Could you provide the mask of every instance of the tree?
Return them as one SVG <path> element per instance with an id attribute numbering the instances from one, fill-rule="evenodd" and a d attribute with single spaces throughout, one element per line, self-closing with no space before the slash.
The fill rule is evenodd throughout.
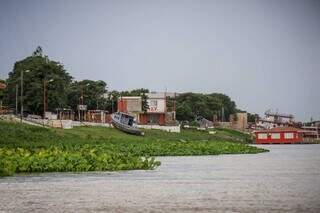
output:
<path id="1" fill-rule="evenodd" d="M 141 96 L 143 94 L 149 93 L 149 90 L 145 88 L 139 88 L 141 89 L 136 89 L 129 91 L 124 91 L 120 92 L 121 96 Z"/>
<path id="2" fill-rule="evenodd" d="M 112 113 L 117 111 L 117 102 L 120 96 L 121 96 L 119 91 L 113 90 L 108 93 L 108 96 L 106 104 L 106 110 L 107 108 L 109 112 L 113 112 Z"/>
<path id="3" fill-rule="evenodd" d="M 257 114 L 247 113 L 247 121 L 250 122 L 255 123 L 257 118 L 258 118 L 259 115 Z"/>
<path id="4" fill-rule="evenodd" d="M 176 112 L 176 116 L 178 120 L 183 121 L 193 121 L 195 119 L 195 115 L 192 111 L 191 107 L 186 103 L 182 103 L 177 106 Z"/>
<path id="5" fill-rule="evenodd" d="M 234 113 L 236 111 L 236 107 L 235 102 L 231 100 L 228 96 L 218 93 L 205 94 L 197 93 L 185 93 L 180 95 L 176 98 L 177 108 L 177 119 L 182 120 L 193 121 L 197 116 L 201 116 L 209 120 L 213 120 L 213 116 L 218 116 L 222 121 L 222 114 L 224 114 L 223 120 L 229 120 L 229 115 Z M 221 113 L 221 112 L 223 108 L 224 112 L 225 113 Z"/>
<path id="6" fill-rule="evenodd" d="M 100 109 L 107 110 L 108 106 L 108 98 L 104 97 L 104 93 L 105 95 L 107 91 L 106 86 L 108 85 L 103 81 L 100 80 L 96 81 L 89 80 L 85 80 L 72 82 L 68 100 L 69 105 L 72 109 L 76 111 L 77 109 L 77 105 L 82 103 L 87 106 L 88 109 Z"/>
<path id="7" fill-rule="evenodd" d="M 15 107 L 15 88 L 18 84 L 20 92 L 21 88 L 20 81 L 21 71 L 29 70 L 29 73 L 25 72 L 23 80 L 24 88 L 23 95 L 24 109 L 30 113 L 38 114 L 42 115 L 43 111 L 44 81 L 54 80 L 48 84 L 47 88 L 48 94 L 49 111 L 54 111 L 58 107 L 68 107 L 68 94 L 72 80 L 72 78 L 64 68 L 62 64 L 58 62 L 50 60 L 47 56 L 42 56 L 42 48 L 38 47 L 33 54 L 33 55 L 15 63 L 13 69 L 9 74 L 9 78 L 7 79 L 8 87 L 6 91 L 5 98 L 6 103 L 11 107 Z M 19 98 L 19 105 L 21 104 Z"/>

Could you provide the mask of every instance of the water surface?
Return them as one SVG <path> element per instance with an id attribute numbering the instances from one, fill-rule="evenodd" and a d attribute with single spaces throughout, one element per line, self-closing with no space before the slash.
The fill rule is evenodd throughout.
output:
<path id="1" fill-rule="evenodd" d="M 12 177 L 0 178 L 0 212 L 151 212 L 266 212 L 320 212 L 320 145 L 267 145 L 262 147 L 269 149 L 269 153 L 245 155 L 196 156 L 192 157 L 165 157 L 157 158 L 163 163 L 160 167 L 153 171 L 98 172 L 90 173 L 54 173 L 23 175 Z"/>

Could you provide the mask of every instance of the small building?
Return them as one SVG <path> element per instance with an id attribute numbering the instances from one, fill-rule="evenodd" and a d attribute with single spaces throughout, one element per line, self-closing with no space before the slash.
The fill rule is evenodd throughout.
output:
<path id="1" fill-rule="evenodd" d="M 89 110 L 87 111 L 86 111 L 84 119 L 87 122 L 104 123 L 109 123 L 111 122 L 109 112 L 104 110 Z"/>
<path id="2" fill-rule="evenodd" d="M 120 97 L 118 101 L 118 111 L 121 112 L 127 113 L 135 117 L 137 123 L 143 125 L 150 124 L 161 125 L 165 125 L 175 123 L 175 112 L 167 112 L 167 97 L 166 93 L 146 93 L 147 101 L 149 108 L 146 112 L 143 112 L 142 107 L 142 99 L 140 96 L 136 96 Z"/>
<path id="3" fill-rule="evenodd" d="M 309 140 L 307 141 L 312 141 L 319 140 L 320 138 L 320 126 L 304 126 L 300 127 L 304 130 L 304 136 L 303 134 L 305 141 Z"/>
<path id="4" fill-rule="evenodd" d="M 286 144 L 299 143 L 303 142 L 303 129 L 302 131 L 299 129 L 291 127 L 277 127 L 275 128 L 258 131 L 255 132 L 256 140 L 256 144 Z"/>
<path id="5" fill-rule="evenodd" d="M 231 114 L 229 119 L 230 121 L 231 128 L 244 131 L 248 126 L 248 121 L 247 117 L 248 117 L 246 112 L 237 112 L 239 113 Z"/>
<path id="6" fill-rule="evenodd" d="M 74 120 L 75 118 L 75 114 L 73 110 L 66 108 L 56 108 L 57 118 L 57 119 L 62 120 Z"/>

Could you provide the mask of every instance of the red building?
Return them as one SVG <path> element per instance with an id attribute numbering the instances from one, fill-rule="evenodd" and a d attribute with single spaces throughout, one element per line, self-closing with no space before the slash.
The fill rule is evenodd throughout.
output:
<path id="1" fill-rule="evenodd" d="M 166 99 L 166 93 L 147 93 L 147 100 L 149 108 L 146 112 L 142 112 L 142 101 L 140 96 L 120 97 L 118 101 L 118 111 L 128 113 L 132 115 L 136 118 L 137 123 L 142 125 L 149 124 L 165 125 L 172 120 L 176 120 L 172 113 L 167 112 Z"/>
<path id="2" fill-rule="evenodd" d="M 299 143 L 303 142 L 303 133 L 304 132 L 299 129 L 291 127 L 278 127 L 270 129 L 266 130 L 263 130 L 255 132 L 256 138 L 256 144 L 286 144 Z"/>

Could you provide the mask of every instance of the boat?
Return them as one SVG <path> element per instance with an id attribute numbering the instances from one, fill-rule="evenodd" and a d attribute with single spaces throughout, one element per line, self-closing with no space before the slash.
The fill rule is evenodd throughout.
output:
<path id="1" fill-rule="evenodd" d="M 140 135 L 144 135 L 144 131 L 143 133 L 138 127 L 134 120 L 134 117 L 128 114 L 121 112 L 116 112 L 111 115 L 112 123 L 116 128 L 124 132 L 131 134 Z"/>

